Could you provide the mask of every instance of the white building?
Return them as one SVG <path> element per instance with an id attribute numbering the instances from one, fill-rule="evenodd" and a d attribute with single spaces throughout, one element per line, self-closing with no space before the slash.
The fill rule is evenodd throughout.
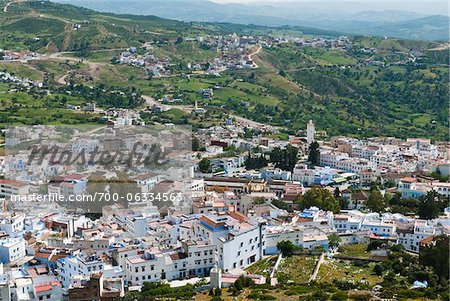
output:
<path id="1" fill-rule="evenodd" d="M 395 234 L 396 226 L 392 221 L 387 221 L 380 219 L 375 219 L 367 218 L 362 222 L 361 229 L 361 230 L 365 231 L 369 231 L 373 234 L 377 236 L 385 237 L 389 237 Z"/>
<path id="2" fill-rule="evenodd" d="M 4 231 L 5 232 L 10 236 L 14 237 L 16 236 L 20 236 L 22 230 L 23 232 L 24 228 L 24 223 L 26 215 L 23 213 L 12 213 L 6 212 L 0 215 L 0 231 Z"/>
<path id="3" fill-rule="evenodd" d="M 25 183 L 11 180 L 1 179 L 0 180 L 0 198 L 10 197 L 10 196 L 14 195 L 18 196 L 27 195 L 29 192 L 29 185 Z"/>
<path id="4" fill-rule="evenodd" d="M 436 231 L 435 227 L 428 221 L 424 220 L 415 220 L 414 223 L 411 223 L 398 227 L 396 233 L 397 231 L 398 238 L 397 243 L 403 245 L 406 250 L 413 252 L 419 252 L 420 246 L 420 242 L 424 239 L 431 236 L 435 235 Z"/>
<path id="5" fill-rule="evenodd" d="M 25 248 L 26 243 L 24 239 L 22 237 L 19 237 L 15 238 L 9 238 L 0 240 L 0 262 L 3 263 L 8 263 L 16 261 L 21 259 L 25 257 L 26 253 Z"/>
<path id="6" fill-rule="evenodd" d="M 82 253 L 78 252 L 72 255 L 58 260 L 57 263 L 58 279 L 61 283 L 64 289 L 68 289 L 72 284 L 74 276 L 78 276 L 87 277 L 94 273 L 103 272 L 105 264 L 98 256 L 94 255 L 88 256 Z"/>
<path id="7" fill-rule="evenodd" d="M 309 169 L 307 165 L 308 164 L 296 164 L 293 170 L 292 176 L 292 180 L 301 182 L 302 184 L 306 186 L 310 186 L 314 184 L 315 180 L 315 172 L 313 169 Z"/>
<path id="8" fill-rule="evenodd" d="M 139 252 L 140 254 L 126 258 L 125 263 L 125 279 L 135 285 L 141 285 L 146 282 L 158 281 L 165 278 L 169 281 L 179 279 L 184 279 L 187 277 L 197 276 L 201 277 L 208 276 L 210 271 L 214 264 L 215 246 L 207 241 L 195 241 L 191 240 L 181 242 L 182 248 L 174 249 L 163 252 L 156 249 L 151 249 Z"/>
<path id="9" fill-rule="evenodd" d="M 351 233 L 356 232 L 360 230 L 362 225 L 362 218 L 357 216 L 353 216 L 341 214 L 339 214 L 334 216 L 333 224 L 333 228 L 339 233 Z"/>
<path id="10" fill-rule="evenodd" d="M 322 246 L 326 249 L 328 249 L 328 237 L 321 227 L 311 226 L 307 227 L 303 226 L 284 225 L 280 227 L 272 227 L 267 229 L 264 252 L 265 255 L 277 254 L 279 251 L 277 247 L 277 244 L 282 241 L 291 241 L 294 245 L 303 247 L 307 249 L 313 248 L 317 246 Z"/>
<path id="11" fill-rule="evenodd" d="M 227 215 L 204 215 L 196 222 L 192 224 L 191 230 L 186 234 L 194 235 L 199 239 L 209 240 L 211 244 L 215 245 L 218 253 L 218 259 L 219 267 L 226 271 L 238 268 L 242 269 L 262 258 L 264 249 L 266 228 L 265 224 L 259 222 L 253 219 L 250 219 L 239 213 L 235 212 L 231 212 Z"/>

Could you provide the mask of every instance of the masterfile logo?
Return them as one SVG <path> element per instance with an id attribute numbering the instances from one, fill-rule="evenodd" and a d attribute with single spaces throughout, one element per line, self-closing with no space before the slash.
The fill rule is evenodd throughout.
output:
<path id="1" fill-rule="evenodd" d="M 192 136 L 190 128 L 184 127 L 158 125 L 154 126 L 126 126 L 115 128 L 100 125 L 94 126 L 39 126 L 9 127 L 6 132 L 6 150 L 5 163 L 2 169 L 8 180 L 26 183 L 26 187 L 18 191 L 12 191 L 8 197 L 16 205 L 36 203 L 54 203 L 71 209 L 92 212 L 101 212 L 103 206 L 118 203 L 126 208 L 132 205 L 170 205 L 184 201 L 183 192 L 185 188 L 180 182 L 186 182 L 193 177 L 194 166 L 191 142 Z"/>

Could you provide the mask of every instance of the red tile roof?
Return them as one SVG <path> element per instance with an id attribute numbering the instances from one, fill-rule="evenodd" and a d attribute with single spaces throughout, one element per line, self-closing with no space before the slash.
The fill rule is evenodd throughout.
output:
<path id="1" fill-rule="evenodd" d="M 400 181 L 403 182 L 413 183 L 417 181 L 417 179 L 410 177 L 403 177 L 405 178 L 401 178 Z"/>

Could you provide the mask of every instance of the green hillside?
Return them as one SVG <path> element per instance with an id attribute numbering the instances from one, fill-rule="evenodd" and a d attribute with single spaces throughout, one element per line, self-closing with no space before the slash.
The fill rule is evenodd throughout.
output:
<path id="1" fill-rule="evenodd" d="M 216 23 L 186 23 L 149 16 L 118 15 L 97 12 L 73 6 L 40 1 L 12 3 L 7 12 L 0 11 L 0 49 L 29 50 L 45 53 L 64 51 L 70 61 L 55 58 L 35 61 L 15 67 L 0 63 L 0 70 L 6 70 L 23 77 L 42 78 L 57 96 L 65 89 L 58 84 L 64 78 L 72 83 L 108 87 L 112 90 L 132 88 L 144 95 L 160 98 L 167 95 L 183 99 L 183 105 L 193 104 L 195 100 L 208 109 L 208 115 L 201 118 L 187 115 L 177 121 L 174 116 L 148 117 L 153 120 L 168 120 L 172 122 L 187 123 L 200 127 L 222 121 L 229 112 L 255 120 L 284 127 L 291 133 L 303 128 L 309 119 L 314 119 L 320 129 L 326 130 L 330 135 L 352 135 L 363 137 L 378 135 L 405 137 L 412 136 L 446 139 L 448 134 L 448 50 L 433 42 L 363 37 L 351 37 L 353 46 L 346 49 L 304 47 L 293 43 L 282 43 L 264 48 L 253 58 L 260 68 L 253 70 L 229 70 L 216 77 L 199 72 L 187 78 L 186 63 L 205 62 L 220 56 L 218 52 L 204 47 L 196 40 L 179 41 L 178 37 L 194 37 L 198 35 L 240 34 L 301 36 L 305 33 L 290 27 L 274 28 Z M 144 42 L 152 42 L 154 52 L 158 57 L 171 59 L 174 77 L 150 79 L 143 68 L 110 64 L 111 58 L 130 46 L 136 46 L 141 51 Z M 37 97 L 35 92 L 20 95 L 24 102 L 11 102 L 7 95 L 3 95 L 2 122 L 6 124 L 11 120 L 18 122 L 10 113 L 27 104 L 27 96 L 36 108 L 44 108 L 54 97 Z M 54 107 L 63 110 L 66 103 L 81 104 L 90 100 L 80 96 L 62 101 L 58 100 Z M 197 91 L 202 88 L 215 88 L 214 98 L 208 100 L 199 98 Z M 26 123 L 34 123 L 33 113 L 26 116 Z M 371 53 L 360 52 L 363 47 L 373 49 Z M 417 56 L 415 63 L 408 62 L 412 55 Z M 3 83 L 3 92 L 7 93 L 10 87 Z M 56 123 L 59 119 L 53 116 L 50 121 Z M 374 61 L 379 65 L 367 63 Z"/>

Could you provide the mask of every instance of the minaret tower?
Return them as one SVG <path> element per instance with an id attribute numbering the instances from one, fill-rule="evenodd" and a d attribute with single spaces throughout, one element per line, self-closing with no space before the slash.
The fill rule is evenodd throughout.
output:
<path id="1" fill-rule="evenodd" d="M 307 141 L 308 145 L 309 145 L 314 142 L 315 142 L 315 135 L 316 131 L 315 130 L 315 126 L 312 120 L 309 120 L 308 124 L 307 125 Z"/>

